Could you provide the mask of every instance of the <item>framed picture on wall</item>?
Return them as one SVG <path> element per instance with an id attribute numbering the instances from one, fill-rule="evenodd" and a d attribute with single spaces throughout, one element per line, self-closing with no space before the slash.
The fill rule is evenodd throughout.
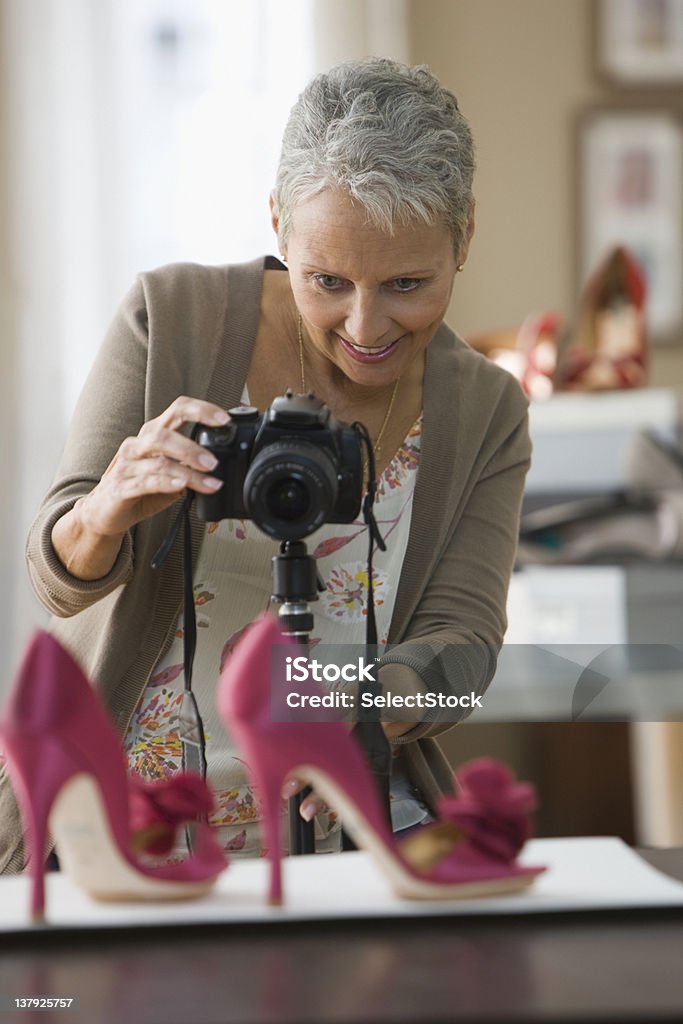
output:
<path id="1" fill-rule="evenodd" d="M 598 62 L 600 71 L 617 84 L 628 86 L 683 84 L 683 0 L 599 0 L 598 17 Z"/>
<path id="2" fill-rule="evenodd" d="M 633 111 L 625 109 L 593 110 L 582 118 L 579 129 L 578 208 L 578 271 L 580 288 L 612 248 L 619 245 L 627 247 L 643 271 L 647 287 L 646 316 L 651 340 L 683 343 L 683 123 L 672 114 L 660 111 Z"/>

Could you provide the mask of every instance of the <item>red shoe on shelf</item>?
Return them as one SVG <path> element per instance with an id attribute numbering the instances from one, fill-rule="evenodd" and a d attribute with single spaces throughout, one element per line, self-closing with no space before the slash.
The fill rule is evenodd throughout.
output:
<path id="1" fill-rule="evenodd" d="M 518 892 L 528 887 L 545 868 L 522 866 L 515 861 L 530 832 L 529 814 L 536 802 L 531 785 L 515 782 L 506 767 L 491 760 L 476 761 L 461 770 L 458 795 L 442 798 L 440 819 L 397 843 L 388 826 L 360 747 L 338 720 L 291 721 L 293 712 L 285 705 L 290 686 L 285 680 L 284 656 L 276 664 L 274 648 L 298 650 L 296 643 L 283 636 L 275 619 L 266 614 L 243 635 L 221 675 L 217 699 L 220 715 L 241 749 L 261 802 L 271 869 L 269 903 L 282 903 L 281 858 L 281 788 L 290 773 L 314 787 L 317 793 L 340 813 L 345 827 L 357 845 L 371 853 L 398 896 L 409 899 L 464 899 Z M 296 683 L 299 694 L 320 695 L 324 692 L 313 680 Z"/>
<path id="2" fill-rule="evenodd" d="M 567 334 L 560 349 L 555 377 L 555 391 L 596 391 L 627 389 L 645 386 L 647 382 L 647 336 L 645 318 L 646 284 L 642 270 L 627 248 L 620 246 L 614 248 L 588 281 L 581 297 L 576 328 Z"/>
<path id="3" fill-rule="evenodd" d="M 0 726 L 0 738 L 24 822 L 32 884 L 31 912 L 35 921 L 44 918 L 44 876 L 48 829 L 55 838 L 62 869 L 93 897 L 102 900 L 153 900 L 184 899 L 206 895 L 226 865 L 226 857 L 215 841 L 209 825 L 194 818 L 211 810 L 212 796 L 202 779 L 185 773 L 168 782 L 146 784 L 130 779 L 118 735 L 79 665 L 54 637 L 44 631 L 35 633 L 20 668 Z M 194 830 L 192 855 L 180 862 L 152 865 L 151 856 L 171 850 L 177 825 L 188 822 Z"/>
<path id="4" fill-rule="evenodd" d="M 467 340 L 472 346 L 518 379 L 526 395 L 533 399 L 546 399 L 553 393 L 559 343 L 563 326 L 563 318 L 559 313 L 550 311 L 528 315 L 518 329 L 492 332 L 470 336 Z"/>

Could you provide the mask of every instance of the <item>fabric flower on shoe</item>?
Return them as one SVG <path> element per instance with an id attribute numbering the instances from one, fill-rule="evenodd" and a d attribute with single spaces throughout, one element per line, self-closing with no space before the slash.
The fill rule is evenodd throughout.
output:
<path id="1" fill-rule="evenodd" d="M 457 793 L 441 797 L 438 808 L 440 820 L 457 826 L 472 848 L 492 859 L 508 863 L 513 862 L 531 833 L 530 813 L 537 807 L 535 789 L 531 784 L 517 782 L 508 767 L 492 759 L 484 758 L 466 763 L 455 774 Z"/>
<path id="2" fill-rule="evenodd" d="M 163 782 L 148 782 L 134 776 L 130 776 L 129 791 L 130 825 L 134 838 L 133 844 L 137 851 L 157 856 L 164 856 L 172 851 L 175 843 L 176 831 L 179 826 L 210 814 L 213 808 L 213 796 L 205 782 L 199 776 L 183 773 Z"/>

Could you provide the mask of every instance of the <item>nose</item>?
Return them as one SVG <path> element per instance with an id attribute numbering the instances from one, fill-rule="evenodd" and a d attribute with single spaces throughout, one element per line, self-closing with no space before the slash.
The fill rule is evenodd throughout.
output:
<path id="1" fill-rule="evenodd" d="M 350 305 L 345 318 L 345 329 L 348 341 L 367 347 L 380 344 L 390 328 L 391 322 L 382 307 L 381 299 L 375 292 L 366 292 L 356 288 L 350 301 Z"/>

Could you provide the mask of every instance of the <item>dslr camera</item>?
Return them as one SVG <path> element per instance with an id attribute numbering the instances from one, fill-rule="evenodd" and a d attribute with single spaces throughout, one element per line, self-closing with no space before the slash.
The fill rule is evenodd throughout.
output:
<path id="1" fill-rule="evenodd" d="M 195 496 L 198 515 L 207 522 L 229 518 L 251 519 L 263 532 L 282 541 L 301 540 L 325 523 L 350 523 L 356 518 L 360 510 L 362 495 L 361 435 L 355 427 L 337 420 L 326 405 L 311 395 L 287 393 L 277 398 L 262 415 L 253 406 L 230 409 L 231 421 L 224 427 L 199 429 L 195 439 L 218 458 L 218 466 L 211 473 L 225 483 L 216 494 Z"/>

